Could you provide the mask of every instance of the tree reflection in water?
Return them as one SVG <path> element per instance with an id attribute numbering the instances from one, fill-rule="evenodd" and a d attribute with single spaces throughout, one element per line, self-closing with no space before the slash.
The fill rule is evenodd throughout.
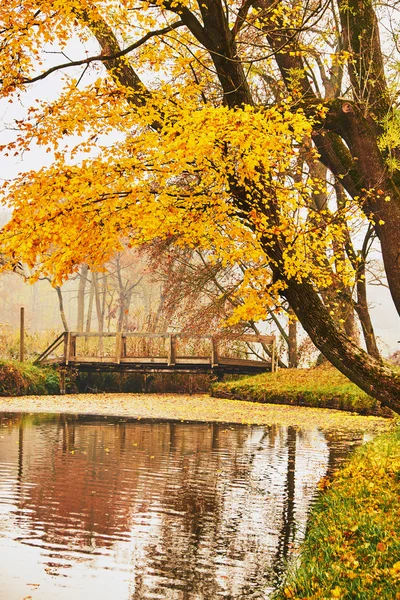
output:
<path id="1" fill-rule="evenodd" d="M 114 600 L 140 600 L 144 598 L 214 600 L 218 598 L 265 598 L 281 578 L 286 564 L 294 554 L 303 535 L 308 511 L 316 490 L 318 481 L 343 453 L 343 440 L 331 434 L 327 441 L 321 432 L 291 427 L 128 421 L 114 418 L 3 414 L 1 418 L 0 463 L 0 509 L 5 516 L 0 525 L 0 550 L 14 556 L 20 553 L 40 587 L 40 600 L 85 599 L 96 590 L 96 598 L 107 597 L 106 582 L 111 574 Z M 23 573 L 12 577 L 6 560 L 0 566 L 0 589 L 7 589 L 10 597 L 20 597 L 27 584 Z"/>

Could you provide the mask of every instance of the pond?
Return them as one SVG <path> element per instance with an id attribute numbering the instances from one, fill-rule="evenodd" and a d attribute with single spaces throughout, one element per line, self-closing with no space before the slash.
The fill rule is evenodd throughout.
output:
<path id="1" fill-rule="evenodd" d="M 288 426 L 235 425 L 130 419 L 101 416 L 0 413 L 0 600 L 67 600 L 106 599 L 121 600 L 161 599 L 169 600 L 266 599 L 281 580 L 286 564 L 295 555 L 304 534 L 309 509 L 318 491 L 318 482 L 341 461 L 351 447 L 361 441 L 358 433 L 324 434 L 319 429 Z"/>

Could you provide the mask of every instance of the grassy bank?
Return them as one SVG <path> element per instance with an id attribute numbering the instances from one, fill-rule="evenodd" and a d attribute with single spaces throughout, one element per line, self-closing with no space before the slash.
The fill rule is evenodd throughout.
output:
<path id="1" fill-rule="evenodd" d="M 310 369 L 283 369 L 275 373 L 266 373 L 237 380 L 217 383 L 212 386 L 212 395 L 216 397 L 224 397 L 233 399 L 271 403 L 340 409 L 367 415 L 374 414 L 391 416 L 391 410 L 382 410 L 378 401 L 369 396 L 344 376 L 332 366 L 323 365 L 319 367 Z"/>
<path id="2" fill-rule="evenodd" d="M 19 396 L 31 394 L 37 395 L 48 394 L 55 394 L 59 392 L 59 378 L 57 373 L 54 369 L 48 368 L 38 367 L 29 362 L 23 363 L 11 360 L 0 360 L 0 396 Z"/>
<path id="3" fill-rule="evenodd" d="M 305 542 L 302 548 L 299 567 L 288 579 L 281 591 L 275 596 L 274 600 L 292 599 L 305 600 L 340 598 L 347 600 L 394 600 L 400 598 L 400 522 L 399 505 L 400 483 L 400 430 L 382 435 L 357 451 L 346 467 L 338 472 L 321 496 L 314 508 L 311 517 Z"/>
<path id="4" fill-rule="evenodd" d="M 0 360 L 0 396 L 11 396 L 55 394 L 59 393 L 59 375 L 56 369 L 49 367 L 35 367 L 32 362 L 21 363 L 15 360 Z M 67 392 L 72 393 L 107 393 L 111 392 L 132 393 L 140 393 L 144 390 L 145 378 L 141 373 L 106 373 L 81 373 L 78 377 L 75 372 L 67 377 Z M 156 373 L 149 378 L 148 385 L 148 391 L 155 393 L 188 393 L 190 386 L 188 374 L 178 373 Z M 194 374 L 192 388 L 194 393 L 208 392 L 211 381 L 211 375 Z"/>

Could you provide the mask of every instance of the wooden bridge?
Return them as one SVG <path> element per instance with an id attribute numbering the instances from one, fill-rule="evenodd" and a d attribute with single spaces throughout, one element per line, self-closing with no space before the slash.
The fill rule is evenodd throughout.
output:
<path id="1" fill-rule="evenodd" d="M 91 333 L 63 332 L 34 362 L 43 365 L 55 365 L 61 368 L 62 381 L 65 381 L 65 371 L 70 369 L 89 372 L 98 371 L 152 373 L 161 372 L 213 373 L 220 377 L 225 373 L 252 374 L 276 370 L 277 358 L 275 336 L 248 334 L 237 336 L 217 334 L 213 335 L 197 335 L 181 333 L 151 333 L 141 332 Z"/>

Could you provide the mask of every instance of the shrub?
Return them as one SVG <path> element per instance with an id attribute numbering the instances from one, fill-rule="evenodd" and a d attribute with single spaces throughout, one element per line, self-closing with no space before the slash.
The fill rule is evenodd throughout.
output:
<path id="1" fill-rule="evenodd" d="M 34 394 L 39 395 L 59 393 L 59 377 L 57 371 L 49 367 L 44 368 L 36 366 L 31 363 L 21 363 L 17 361 L 12 361 L 0 360 L 0 395 L 5 396 L 14 396 Z"/>

